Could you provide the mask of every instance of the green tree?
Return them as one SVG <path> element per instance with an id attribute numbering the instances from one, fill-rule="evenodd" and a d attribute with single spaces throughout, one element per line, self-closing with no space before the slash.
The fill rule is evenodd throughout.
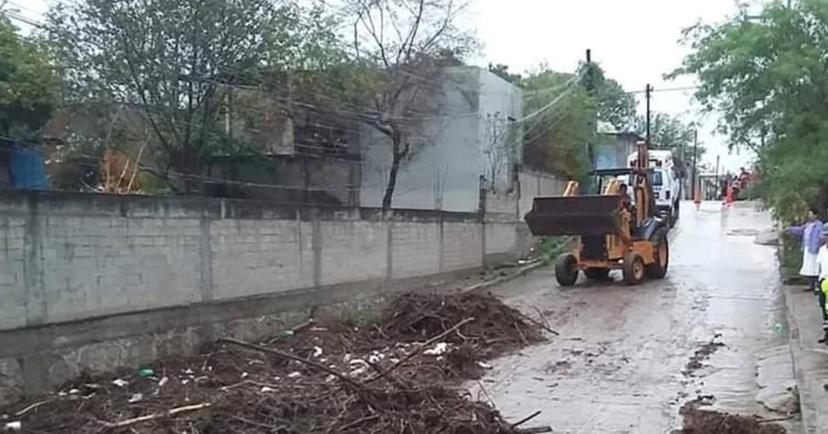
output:
<path id="1" fill-rule="evenodd" d="M 615 81 L 606 77 L 599 65 L 594 64 L 582 64 L 576 74 L 567 74 L 555 72 L 543 65 L 536 71 L 521 79 L 520 84 L 524 91 L 524 112 L 531 118 L 522 123 L 524 139 L 524 160 L 527 165 L 543 170 L 547 170 L 568 178 L 584 178 L 592 164 L 588 144 L 598 144 L 601 139 L 596 133 L 598 121 L 610 122 L 617 130 L 628 130 L 632 128 L 635 118 L 635 99 Z"/>
<path id="2" fill-rule="evenodd" d="M 761 182 L 757 190 L 778 215 L 787 219 L 794 219 L 811 205 L 821 205 L 823 209 L 828 202 L 828 81 L 828 64 L 824 61 L 828 56 L 828 10 L 822 0 L 799 0 L 788 6 L 778 1 L 765 4 L 758 14 L 743 9 L 726 22 L 718 25 L 698 25 L 686 31 L 686 37 L 693 50 L 674 74 L 696 74 L 702 84 L 695 97 L 709 110 L 722 113 L 721 131 L 728 135 L 730 146 L 746 148 L 757 152 Z"/>
<path id="3" fill-rule="evenodd" d="M 595 142 L 595 114 L 597 106 L 587 90 L 578 82 L 578 75 L 559 73 L 541 66 L 540 70 L 528 75 L 521 82 L 524 93 L 524 119 L 521 123 L 524 147 L 524 162 L 527 166 L 561 175 L 567 178 L 579 178 L 584 176 L 589 167 L 587 144 Z"/>
<path id="4" fill-rule="evenodd" d="M 634 126 L 636 112 L 636 101 L 633 95 L 625 91 L 617 81 L 606 77 L 605 71 L 595 62 L 588 64 L 584 63 L 580 65 L 578 74 L 581 78 L 581 85 L 588 90 L 595 101 L 597 119 L 609 123 L 618 130 L 628 130 Z"/>
<path id="5" fill-rule="evenodd" d="M 126 107 L 128 122 L 148 125 L 151 137 L 147 141 L 158 173 L 180 190 L 198 188 L 198 182 L 189 182 L 201 171 L 206 160 L 213 155 L 241 152 L 254 152 L 261 149 L 228 134 L 222 115 L 232 103 L 230 96 L 238 87 L 265 81 L 268 72 L 294 69 L 310 70 L 328 61 L 332 53 L 320 48 L 319 41 L 329 41 L 331 26 L 318 8 L 309 13 L 294 2 L 262 0 L 131 0 L 115 2 L 107 0 L 81 0 L 58 4 L 49 14 L 48 37 L 59 53 L 65 74 L 65 94 L 67 103 L 75 106 L 105 103 L 115 108 Z M 98 131 L 98 136 L 109 136 L 107 131 Z"/>
<path id="6" fill-rule="evenodd" d="M 16 29 L 4 15 L 0 14 L 0 135 L 15 140 L 39 140 L 43 128 L 52 115 L 57 95 L 57 81 L 49 54 L 35 42 L 20 36 Z"/>
<path id="7" fill-rule="evenodd" d="M 488 67 L 488 71 L 515 85 L 519 85 L 522 79 L 522 74 L 513 73 L 509 71 L 509 66 L 504 64 L 495 64 L 489 63 Z"/>

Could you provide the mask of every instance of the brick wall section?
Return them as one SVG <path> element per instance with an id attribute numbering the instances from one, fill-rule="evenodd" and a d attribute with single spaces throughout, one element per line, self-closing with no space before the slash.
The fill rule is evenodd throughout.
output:
<path id="1" fill-rule="evenodd" d="M 487 255 L 497 255 L 515 252 L 517 241 L 517 237 L 516 224 L 512 223 L 496 223 L 488 222 L 485 226 L 486 233 L 485 246 Z"/>
<path id="2" fill-rule="evenodd" d="M 518 195 L 517 191 L 510 193 L 503 193 L 488 191 L 486 195 L 486 213 L 499 213 L 515 215 L 518 211 L 517 206 Z"/>
<path id="3" fill-rule="evenodd" d="M 214 296 L 217 300 L 311 287 L 314 285 L 313 268 L 312 223 L 297 220 L 218 220 L 210 223 L 210 240 L 212 259 L 212 272 Z"/>
<path id="4" fill-rule="evenodd" d="M 470 223 L 444 223 L 443 228 L 443 271 L 453 271 L 474 268 L 483 266 L 483 242 L 480 224 Z"/>
<path id="5" fill-rule="evenodd" d="M 43 323 L 68 321 L 104 313 L 109 314 L 186 304 L 200 300 L 199 291 L 200 280 L 198 251 L 200 235 L 199 219 L 169 218 L 162 219 L 114 217 L 104 218 L 43 215 L 40 219 L 39 279 L 42 283 L 44 296 L 42 307 L 29 305 L 30 321 L 34 322 L 34 315 L 44 314 Z"/>
<path id="6" fill-rule="evenodd" d="M 20 327 L 26 325 L 26 297 L 23 268 L 24 264 L 24 255 L 25 219 L 21 216 L 0 216 L 0 300 L 3 300 L 3 323 L 13 327 Z"/>
<path id="7" fill-rule="evenodd" d="M 46 325 L 159 309 L 219 302 L 353 284 L 430 276 L 445 272 L 468 271 L 483 266 L 484 255 L 514 255 L 515 223 L 513 214 L 488 214 L 485 226 L 479 214 L 398 210 L 387 216 L 374 209 L 289 209 L 268 203 L 198 198 L 167 198 L 48 192 L 0 191 L 0 300 L 0 331 Z"/>
<path id="8" fill-rule="evenodd" d="M 441 247 L 440 230 L 440 223 L 416 222 L 412 223 L 395 221 L 392 225 L 392 278 L 403 278 L 436 274 L 440 272 L 440 251 Z"/>
<path id="9" fill-rule="evenodd" d="M 353 282 L 383 278 L 387 276 L 388 235 L 387 222 L 339 221 L 324 221 L 320 223 L 321 246 L 321 285 L 328 285 Z"/>

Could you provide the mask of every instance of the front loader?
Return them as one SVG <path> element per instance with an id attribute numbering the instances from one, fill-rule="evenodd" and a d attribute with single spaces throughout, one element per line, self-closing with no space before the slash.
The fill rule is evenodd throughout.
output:
<path id="1" fill-rule="evenodd" d="M 579 240 L 574 250 L 558 257 L 555 264 L 556 279 L 563 286 L 573 286 L 576 282 L 581 271 L 590 279 L 606 279 L 611 270 L 622 270 L 624 282 L 633 285 L 641 283 L 645 277 L 660 279 L 665 277 L 669 263 L 668 222 L 659 217 L 656 211 L 647 160 L 646 143 L 639 143 L 639 160 L 633 167 L 617 169 L 599 170 L 595 172 L 599 195 L 578 195 L 579 184 L 575 181 L 569 181 L 562 197 L 547 197 L 535 198 L 532 209 L 525 218 L 532 234 L 536 236 L 578 236 Z M 620 192 L 623 180 L 629 180 L 631 197 Z"/>

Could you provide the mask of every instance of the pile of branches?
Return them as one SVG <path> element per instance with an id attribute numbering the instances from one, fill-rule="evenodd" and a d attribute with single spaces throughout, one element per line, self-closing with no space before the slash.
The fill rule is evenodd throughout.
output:
<path id="1" fill-rule="evenodd" d="M 381 334 L 405 342 L 415 342 L 442 332 L 467 317 L 474 317 L 476 321 L 466 324 L 457 332 L 447 338 L 449 342 L 460 345 L 467 345 L 485 352 L 481 357 L 492 358 L 508 352 L 544 340 L 541 328 L 547 328 L 513 308 L 506 305 L 492 295 L 473 292 L 462 292 L 443 295 L 410 293 L 400 296 L 385 309 L 382 320 Z"/>
<path id="2" fill-rule="evenodd" d="M 289 434 L 312 433 L 398 433 L 515 434 L 522 429 L 505 421 L 496 409 L 485 403 L 475 401 L 457 385 L 460 380 L 479 375 L 484 358 L 543 339 L 541 331 L 523 316 L 492 296 L 469 294 L 449 295 L 407 295 L 392 303 L 378 324 L 361 328 L 343 324 L 305 324 L 291 337 L 277 338 L 257 344 L 230 339 L 218 340 L 198 356 L 160 361 L 141 373 L 123 371 L 96 378 L 81 378 L 52 395 L 4 409 L 8 423 L 19 423 L 25 432 L 62 433 L 268 433 Z"/>

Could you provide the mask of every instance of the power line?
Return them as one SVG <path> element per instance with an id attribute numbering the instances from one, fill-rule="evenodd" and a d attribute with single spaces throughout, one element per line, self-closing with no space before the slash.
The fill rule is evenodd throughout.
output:
<path id="1" fill-rule="evenodd" d="M 690 86 L 667 88 L 651 88 L 649 93 L 673 92 L 685 91 L 692 90 L 696 90 L 702 87 L 695 84 L 695 86 Z M 630 94 L 643 94 L 647 92 L 646 90 L 637 90 L 633 91 L 627 91 L 623 93 Z"/>

